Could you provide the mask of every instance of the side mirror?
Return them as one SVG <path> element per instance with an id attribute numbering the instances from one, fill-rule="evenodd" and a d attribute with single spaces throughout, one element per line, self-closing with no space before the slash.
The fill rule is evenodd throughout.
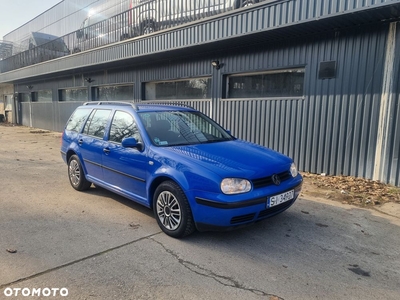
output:
<path id="1" fill-rule="evenodd" d="M 125 148 L 135 148 L 142 152 L 143 149 L 143 144 L 139 142 L 134 138 L 124 138 L 122 141 L 122 146 Z"/>

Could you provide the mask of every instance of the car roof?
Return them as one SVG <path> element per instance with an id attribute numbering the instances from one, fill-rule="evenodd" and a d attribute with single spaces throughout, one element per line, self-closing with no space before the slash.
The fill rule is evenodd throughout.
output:
<path id="1" fill-rule="evenodd" d="M 135 102 L 123 101 L 90 101 L 92 102 L 87 102 L 82 105 L 87 106 L 95 106 L 93 105 L 100 106 L 110 108 L 115 108 L 118 106 L 123 107 L 129 106 L 138 112 L 147 112 L 168 111 L 198 111 L 193 108 L 182 103 L 156 103 L 158 104 L 150 103 L 145 103 L 141 102 L 139 103 Z"/>

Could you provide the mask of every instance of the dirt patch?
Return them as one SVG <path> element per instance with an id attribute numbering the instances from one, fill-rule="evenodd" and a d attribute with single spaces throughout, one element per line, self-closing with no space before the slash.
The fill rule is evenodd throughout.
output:
<path id="1" fill-rule="evenodd" d="M 318 198 L 327 199 L 340 202 L 344 204 L 350 204 L 362 207 L 369 207 L 380 206 L 386 203 L 392 202 L 400 204 L 400 188 L 376 181 L 348 176 L 326 176 L 302 172 L 304 179 L 303 189 L 300 197 L 309 198 Z"/>
<path id="2" fill-rule="evenodd" d="M 29 133 L 35 134 L 39 134 L 50 133 L 50 131 L 46 130 L 37 129 L 33 129 L 29 131 L 31 132 Z"/>

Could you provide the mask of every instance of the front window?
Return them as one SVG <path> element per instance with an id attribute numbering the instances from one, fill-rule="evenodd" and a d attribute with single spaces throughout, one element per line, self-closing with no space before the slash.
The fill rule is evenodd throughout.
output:
<path id="1" fill-rule="evenodd" d="M 116 111 L 111 125 L 109 139 L 111 142 L 121 143 L 124 138 L 132 137 L 139 141 L 141 140 L 137 125 L 133 117 L 129 114 L 125 112 L 121 111 Z"/>
<path id="2" fill-rule="evenodd" d="M 215 122 L 203 114 L 198 112 L 186 111 L 165 111 L 161 112 L 145 112 L 139 113 L 140 117 L 153 144 L 157 146 L 172 146 L 219 142 L 233 140 L 234 138 Z"/>

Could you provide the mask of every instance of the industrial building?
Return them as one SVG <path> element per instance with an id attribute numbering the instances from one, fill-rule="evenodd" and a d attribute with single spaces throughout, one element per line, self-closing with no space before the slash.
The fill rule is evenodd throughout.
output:
<path id="1" fill-rule="evenodd" d="M 6 35 L 0 43 L 0 104 L 8 121 L 32 127 L 61 131 L 71 112 L 83 102 L 124 100 L 180 103 L 192 106 L 215 119 L 235 136 L 269 147 L 292 157 L 301 171 L 361 177 L 400 186 L 400 116 L 399 93 L 400 0 L 267 0 L 263 1 L 207 0 L 203 1 L 181 0 L 174 1 L 156 0 L 141 1 L 133 0 L 96 1 L 92 0 L 65 0 Z"/>

